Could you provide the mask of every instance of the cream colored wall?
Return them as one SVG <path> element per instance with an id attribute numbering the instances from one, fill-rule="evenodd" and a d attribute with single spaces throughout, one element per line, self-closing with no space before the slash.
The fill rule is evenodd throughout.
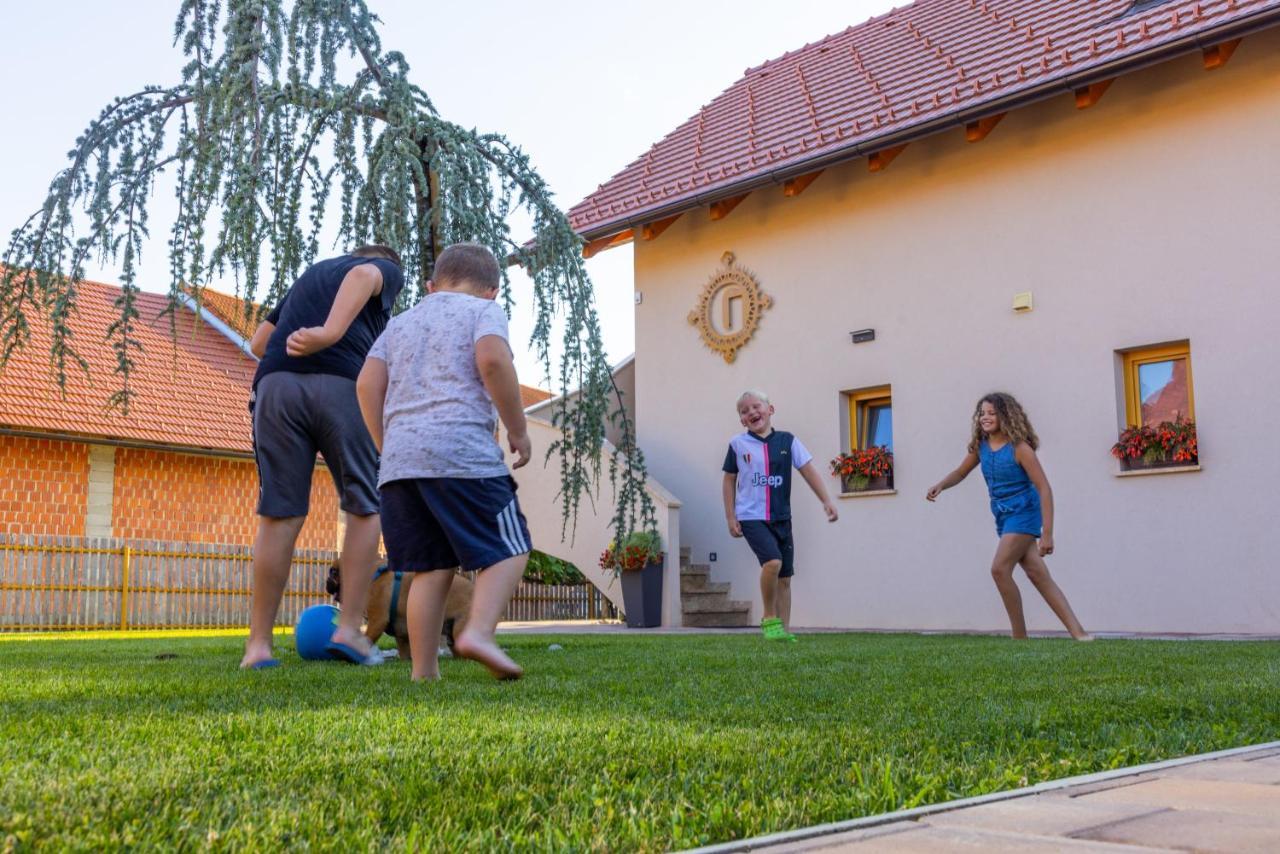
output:
<path id="1" fill-rule="evenodd" d="M 772 392 L 778 427 L 795 432 L 823 464 L 841 447 L 841 389 L 893 384 L 897 495 L 839 500 L 840 521 L 828 526 L 817 502 L 797 477 L 793 491 L 798 567 L 794 588 L 794 621 L 807 626 L 1004 630 L 1008 623 L 987 571 L 996 540 L 980 471 L 931 506 L 922 496 L 964 456 L 973 404 L 988 389 L 1010 390 L 1025 404 L 1043 441 L 1041 456 L 1057 497 L 1057 550 L 1049 565 L 1089 629 L 1155 632 L 1280 632 L 1280 575 L 1274 546 L 1280 466 L 1273 439 L 1280 418 L 1280 350 L 1274 328 L 1280 316 L 1280 34 L 1247 38 L 1225 69 L 1205 73 L 1195 55 L 1118 80 L 1097 107 L 1077 112 L 1069 95 L 1010 114 L 982 144 L 966 144 L 961 130 L 910 147 L 883 174 L 869 174 L 864 160 L 826 172 L 797 199 L 785 199 L 780 188 L 756 191 L 724 220 L 711 223 L 705 210 L 687 214 L 656 240 L 636 246 L 637 400 L 640 438 L 654 477 L 683 501 L 680 527 L 697 563 L 716 551 L 712 580 L 733 582 L 732 596 L 757 602 L 756 565 L 747 547 L 724 530 L 719 470 L 727 440 L 738 429 L 733 400 L 748 385 Z M 1200 472 L 1121 478 L 1108 451 L 1121 424 L 1116 349 L 1189 338 L 1203 467 Z M 753 270 L 774 302 L 754 339 L 731 365 L 703 347 L 686 317 L 726 249 Z M 1031 629 L 1058 629 L 1056 620 L 1019 572 Z M 1015 291 L 1033 290 L 1036 310 L 1020 316 L 1009 308 Z M 851 345 L 849 331 L 874 327 L 874 343 Z"/>

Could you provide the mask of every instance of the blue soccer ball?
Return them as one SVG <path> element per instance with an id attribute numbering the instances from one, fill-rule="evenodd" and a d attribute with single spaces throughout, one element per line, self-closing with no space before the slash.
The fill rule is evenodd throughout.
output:
<path id="1" fill-rule="evenodd" d="M 318 604 L 309 607 L 302 611 L 295 627 L 295 644 L 299 656 L 305 660 L 320 661 L 332 660 L 332 655 L 325 649 L 339 621 L 339 611 L 337 607 L 326 604 Z"/>

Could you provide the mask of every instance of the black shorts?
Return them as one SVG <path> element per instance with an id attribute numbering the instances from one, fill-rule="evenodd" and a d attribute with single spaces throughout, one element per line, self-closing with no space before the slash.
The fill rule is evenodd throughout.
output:
<path id="1" fill-rule="evenodd" d="M 755 520 L 741 521 L 740 525 L 745 539 L 762 566 L 771 560 L 778 560 L 782 563 L 778 578 L 788 578 L 794 575 L 794 546 L 790 519 L 771 521 Z"/>
<path id="2" fill-rule="evenodd" d="M 527 525 L 515 495 L 516 483 L 509 475 L 479 479 L 431 478 L 395 480 L 381 486 L 383 536 L 391 571 L 412 572 L 450 569 L 481 570 L 508 558 L 530 552 L 531 543 Z"/>
<path id="3" fill-rule="evenodd" d="M 273 372 L 260 379 L 251 408 L 254 450 L 260 485 L 257 512 L 264 517 L 283 518 L 307 515 L 317 452 L 321 455 L 332 476 L 343 511 L 364 517 L 379 512 L 377 487 L 378 454 L 360 413 L 354 380 L 335 375 Z"/>

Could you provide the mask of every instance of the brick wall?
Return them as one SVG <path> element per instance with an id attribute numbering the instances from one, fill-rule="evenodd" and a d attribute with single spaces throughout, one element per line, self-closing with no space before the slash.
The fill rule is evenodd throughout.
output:
<path id="1" fill-rule="evenodd" d="M 113 515 L 113 535 L 120 538 L 162 540 L 174 542 L 252 544 L 256 531 L 257 472 L 253 461 L 182 454 L 151 450 L 119 448 L 116 452 Z M 339 515 L 337 499 L 327 470 L 317 469 L 313 477 L 310 514 L 297 543 L 299 549 L 334 549 Z"/>
<path id="2" fill-rule="evenodd" d="M 54 440 L 0 436 L 0 534 L 45 534 L 61 536 L 80 536 L 84 535 L 88 466 L 88 445 Z"/>

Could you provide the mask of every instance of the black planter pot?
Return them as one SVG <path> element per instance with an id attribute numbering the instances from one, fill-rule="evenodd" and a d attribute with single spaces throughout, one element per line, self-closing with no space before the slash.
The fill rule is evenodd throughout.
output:
<path id="1" fill-rule="evenodd" d="M 658 562 L 649 564 L 640 570 L 621 572 L 621 581 L 626 622 L 627 626 L 633 628 L 645 628 L 661 626 L 663 574 L 664 563 Z"/>

